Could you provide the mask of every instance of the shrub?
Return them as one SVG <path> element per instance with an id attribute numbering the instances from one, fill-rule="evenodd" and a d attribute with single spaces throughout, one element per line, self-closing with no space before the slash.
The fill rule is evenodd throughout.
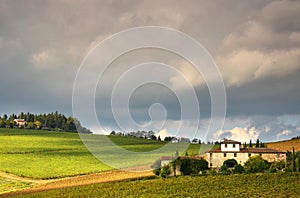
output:
<path id="1" fill-rule="evenodd" d="M 283 170 L 286 172 L 293 172 L 291 168 L 287 167 Z"/>
<path id="2" fill-rule="evenodd" d="M 269 172 L 273 173 L 280 170 L 283 170 L 285 166 L 285 162 L 284 161 L 281 161 L 277 162 L 273 162 L 270 167 Z"/>
<path id="3" fill-rule="evenodd" d="M 245 168 L 240 164 L 236 164 L 234 167 L 233 172 L 236 173 L 241 173 L 245 172 Z"/>
<path id="4" fill-rule="evenodd" d="M 211 169 L 209 172 L 210 175 L 217 175 L 217 171 L 215 169 Z"/>
<path id="5" fill-rule="evenodd" d="M 231 172 L 226 164 L 223 164 L 221 167 L 221 173 L 225 175 L 229 175 Z"/>
<path id="6" fill-rule="evenodd" d="M 253 173 L 264 172 L 264 171 L 269 169 L 269 162 L 265 160 L 260 156 L 255 156 L 251 157 L 246 161 L 244 167 L 245 165 L 245 170 L 248 172 Z"/>
<path id="7" fill-rule="evenodd" d="M 160 171 L 160 176 L 163 178 L 165 178 L 170 175 L 171 171 L 170 165 L 166 165 L 162 167 Z"/>
<path id="8" fill-rule="evenodd" d="M 200 159 L 186 158 L 182 158 L 184 159 L 179 159 L 180 161 L 181 167 L 180 165 L 180 170 L 184 176 L 185 175 L 197 174 L 201 171 L 209 169 L 208 168 L 208 162 L 206 160 L 202 159 L 198 160 Z"/>
<path id="9" fill-rule="evenodd" d="M 153 173 L 157 176 L 161 175 L 160 174 L 161 169 L 160 168 L 158 169 L 153 169 Z"/>

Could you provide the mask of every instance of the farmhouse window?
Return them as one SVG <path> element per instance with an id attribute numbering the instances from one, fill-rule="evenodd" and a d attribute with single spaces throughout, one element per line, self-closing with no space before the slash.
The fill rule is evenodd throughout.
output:
<path id="1" fill-rule="evenodd" d="M 210 153 L 210 157 L 214 156 L 213 155 L 213 153 Z"/>
<path id="2" fill-rule="evenodd" d="M 235 148 L 235 144 L 233 144 L 233 148 Z"/>
<path id="3" fill-rule="evenodd" d="M 214 166 L 212 165 L 214 164 L 210 163 L 210 167 Z"/>
<path id="4" fill-rule="evenodd" d="M 259 156 L 262 156 L 262 153 L 259 153 Z"/>
<path id="5" fill-rule="evenodd" d="M 248 157 L 251 157 L 251 153 L 248 153 Z"/>
<path id="6" fill-rule="evenodd" d="M 225 148 L 227 148 L 227 144 L 225 144 Z"/>
<path id="7" fill-rule="evenodd" d="M 237 153 L 234 153 L 234 157 L 237 157 Z"/>
<path id="8" fill-rule="evenodd" d="M 224 153 L 224 157 L 228 156 L 226 155 L 228 154 Z"/>

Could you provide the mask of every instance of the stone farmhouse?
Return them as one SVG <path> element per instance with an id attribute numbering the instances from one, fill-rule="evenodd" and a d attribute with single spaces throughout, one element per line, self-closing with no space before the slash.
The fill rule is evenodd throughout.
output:
<path id="1" fill-rule="evenodd" d="M 14 119 L 14 122 L 19 126 L 17 127 L 21 127 L 20 128 L 25 126 L 26 122 L 25 119 Z"/>
<path id="2" fill-rule="evenodd" d="M 271 148 L 242 148 L 241 146 L 241 142 L 236 141 L 232 140 L 223 140 L 221 143 L 221 147 L 218 149 L 207 151 L 205 157 L 208 162 L 209 162 L 209 166 L 212 168 L 220 168 L 223 164 L 224 161 L 228 159 L 234 159 L 239 163 L 243 165 L 249 158 L 249 157 L 258 155 L 262 157 L 264 159 L 270 162 L 285 160 L 286 160 L 286 153 L 281 151 L 276 150 Z"/>

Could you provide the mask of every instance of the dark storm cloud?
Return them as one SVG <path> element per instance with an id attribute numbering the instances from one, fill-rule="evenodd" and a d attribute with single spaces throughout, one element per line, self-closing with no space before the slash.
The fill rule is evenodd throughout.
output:
<path id="1" fill-rule="evenodd" d="M 71 115 L 72 88 L 78 67 L 89 50 L 106 37 L 124 29 L 138 26 L 149 25 L 165 26 L 178 29 L 192 36 L 204 45 L 216 60 L 219 66 L 225 82 L 227 91 L 227 123 L 224 125 L 230 129 L 237 125 L 247 124 L 252 117 L 252 126 L 258 127 L 261 135 L 264 125 L 258 122 L 270 123 L 268 127 L 278 128 L 279 124 L 269 121 L 284 115 L 299 116 L 300 112 L 299 106 L 300 94 L 299 82 L 300 56 L 300 3 L 296 1 L 193 1 L 186 2 L 179 1 L 66 1 L 0 1 L 0 114 L 24 111 L 40 112 L 57 110 Z M 141 122 L 149 120 L 148 114 L 148 108 L 158 92 L 154 89 L 137 92 L 132 99 L 131 110 L 135 119 Z M 205 85 L 196 83 L 202 118 L 207 120 L 210 115 L 210 105 L 208 89 Z M 109 129 L 113 122 L 113 117 L 105 115 L 109 110 L 109 92 L 103 91 L 98 94 L 96 99 L 101 113 Z M 168 112 L 168 117 L 175 122 L 178 118 L 178 104 L 172 95 L 166 94 L 164 98 L 159 98 L 166 105 Z M 278 138 L 297 134 L 296 126 L 281 125 L 280 131 L 276 131 L 276 134 L 285 130 L 295 130 L 290 133 L 286 132 Z M 154 59 L 169 61 L 154 53 L 147 53 Z M 108 80 L 113 80 L 116 72 L 112 72 L 112 76 Z M 261 137 L 271 137 L 270 132 Z M 187 72 L 192 80 L 196 77 Z M 185 72 L 183 67 L 178 66 L 180 71 Z M 175 87 L 176 78 L 171 81 Z M 118 65 L 120 73 L 122 65 Z M 262 115 L 261 119 L 255 118 Z"/>

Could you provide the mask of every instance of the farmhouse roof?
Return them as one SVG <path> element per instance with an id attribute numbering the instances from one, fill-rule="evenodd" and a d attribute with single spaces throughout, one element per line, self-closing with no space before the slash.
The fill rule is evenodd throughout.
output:
<path id="1" fill-rule="evenodd" d="M 14 119 L 14 121 L 19 122 L 25 122 L 25 119 Z"/>
<path id="2" fill-rule="evenodd" d="M 245 153 L 282 153 L 282 154 L 287 152 L 280 151 L 275 149 L 269 148 L 244 148 L 240 150 L 240 152 Z"/>
<path id="3" fill-rule="evenodd" d="M 234 144 L 240 144 L 242 143 L 234 140 L 228 140 L 226 139 L 224 140 L 219 144 L 231 144 L 229 143 Z"/>
<path id="4" fill-rule="evenodd" d="M 219 149 L 216 149 L 212 150 L 206 152 L 208 153 L 233 153 L 231 152 L 238 153 L 263 153 L 261 154 L 266 153 L 271 153 L 284 154 L 285 152 L 270 148 L 241 148 L 240 151 L 221 151 L 221 148 L 217 148 Z"/>
<path id="5" fill-rule="evenodd" d="M 166 161 L 173 160 L 175 158 L 172 156 L 162 156 L 161 159 L 161 161 Z"/>

